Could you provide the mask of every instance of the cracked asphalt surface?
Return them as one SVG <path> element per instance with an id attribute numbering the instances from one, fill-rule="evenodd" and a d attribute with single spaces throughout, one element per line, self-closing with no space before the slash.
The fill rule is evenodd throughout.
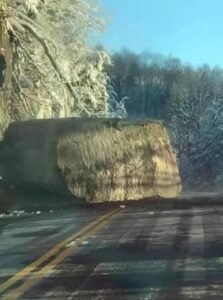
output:
<path id="1" fill-rule="evenodd" d="M 216 299 L 223 299 L 223 205 L 209 205 L 203 206 L 194 206 L 183 208 L 164 208 L 152 209 L 148 206 L 128 206 L 93 236 L 82 244 L 77 252 L 67 258 L 52 271 L 43 275 L 42 280 L 28 290 L 20 299 L 78 299 L 83 300 L 115 299 L 119 300 L 136 299 L 168 300 L 181 299 L 203 299 L 207 300 Z M 0 285 L 5 281 L 52 248 L 59 242 L 109 211 L 112 208 L 90 209 L 79 209 L 75 210 L 64 211 L 4 220 L 0 220 Z M 12 291 L 12 287 L 7 292 Z M 4 293 L 0 298 L 4 298 Z"/>

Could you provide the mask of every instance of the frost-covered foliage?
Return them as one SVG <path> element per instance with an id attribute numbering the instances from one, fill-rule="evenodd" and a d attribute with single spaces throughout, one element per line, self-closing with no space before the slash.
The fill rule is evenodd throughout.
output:
<path id="1" fill-rule="evenodd" d="M 90 35 L 102 29 L 104 21 L 98 17 L 98 4 L 89 0 L 16 0 L 5 0 L 1 7 L 1 21 L 10 37 L 11 46 L 13 50 L 13 69 L 11 87 L 11 96 L 7 100 L 7 110 L 0 113 L 7 115 L 8 121 L 21 119 L 78 116 L 108 116 L 108 93 L 106 88 L 108 79 L 104 67 L 110 63 L 110 58 L 107 53 L 88 46 L 87 41 Z"/>
<path id="2" fill-rule="evenodd" d="M 197 177 L 197 182 L 212 182 L 213 186 L 218 185 L 223 185 L 223 159 L 222 161 L 223 153 L 223 96 L 215 98 L 208 109 L 207 109 L 203 119 L 199 138 L 197 143 L 197 147 L 193 149 L 192 154 L 193 162 Z"/>
<path id="3" fill-rule="evenodd" d="M 119 102 L 118 97 L 118 96 L 110 83 L 107 88 L 109 96 L 109 117 L 114 118 L 118 118 L 120 119 L 127 118 L 128 115 L 126 110 L 125 103 L 128 99 L 127 97 L 123 97 Z"/>
<path id="4" fill-rule="evenodd" d="M 217 184 L 223 187 L 223 77 L 223 69 L 219 68 L 211 68 L 206 65 L 196 68 L 183 64 L 180 60 L 169 57 L 164 57 L 150 53 L 135 54 L 125 50 L 121 52 L 114 54 L 113 59 L 114 64 L 109 70 L 109 75 L 112 80 L 114 88 L 117 94 L 117 100 L 127 95 L 126 109 L 129 116 L 157 119 L 164 121 L 169 131 L 178 159 L 184 186 L 197 189 L 205 186 L 209 189 L 214 188 Z"/>
<path id="5" fill-rule="evenodd" d="M 125 102 L 127 98 L 124 97 L 119 101 L 118 102 L 115 98 L 111 98 L 109 102 L 109 116 L 112 118 L 118 118 L 120 119 L 127 118 L 128 115 L 126 110 L 125 103 Z"/>

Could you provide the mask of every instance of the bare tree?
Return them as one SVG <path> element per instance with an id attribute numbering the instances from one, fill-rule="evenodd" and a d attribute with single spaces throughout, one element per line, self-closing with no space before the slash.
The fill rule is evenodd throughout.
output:
<path id="1" fill-rule="evenodd" d="M 102 29 L 105 21 L 97 17 L 98 8 L 97 3 L 87 0 L 17 0 L 0 0 L 0 23 L 1 29 L 0 34 L 4 42 L 0 47 L 5 52 L 4 57 L 6 61 L 6 76 L 2 89 L 0 113 L 0 131 L 4 129 L 11 120 L 52 117 L 79 116 L 106 116 L 108 112 L 108 95 L 106 87 L 108 78 L 103 66 L 110 64 L 110 59 L 106 52 L 88 46 L 87 41 L 90 35 Z"/>

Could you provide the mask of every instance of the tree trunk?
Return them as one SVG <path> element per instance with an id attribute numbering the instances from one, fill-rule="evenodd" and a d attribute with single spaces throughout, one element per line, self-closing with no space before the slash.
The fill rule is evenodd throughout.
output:
<path id="1" fill-rule="evenodd" d="M 0 138 L 5 130 L 10 120 L 9 114 L 10 116 L 11 88 L 12 66 L 13 53 L 12 48 L 10 41 L 10 36 L 7 28 L 5 10 L 1 8 L 0 11 L 0 80 L 0 134 Z"/>

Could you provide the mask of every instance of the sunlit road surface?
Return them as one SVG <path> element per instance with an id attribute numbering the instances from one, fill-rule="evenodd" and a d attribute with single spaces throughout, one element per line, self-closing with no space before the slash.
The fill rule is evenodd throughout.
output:
<path id="1" fill-rule="evenodd" d="M 83 210 L 47 214 L 31 217 L 21 217 L 16 219 L 0 221 L 0 291 L 3 286 L 3 290 L 0 295 L 0 299 L 91 299 L 153 299 L 206 299 L 223 299 L 223 205 L 207 205 L 203 206 L 193 206 L 185 208 L 159 208 L 151 210 L 151 207 L 129 207 L 119 210 L 112 208 L 104 208 L 97 211 Z M 74 237 L 53 255 L 33 270 L 29 267 L 37 261 L 52 249 L 57 249 L 57 245 L 70 237 Z M 13 277 L 16 281 L 4 291 L 5 283 L 9 283 Z M 23 274 L 24 269 L 29 272 L 21 279 L 17 274 Z M 78 239 L 74 236 L 83 230 Z"/>

